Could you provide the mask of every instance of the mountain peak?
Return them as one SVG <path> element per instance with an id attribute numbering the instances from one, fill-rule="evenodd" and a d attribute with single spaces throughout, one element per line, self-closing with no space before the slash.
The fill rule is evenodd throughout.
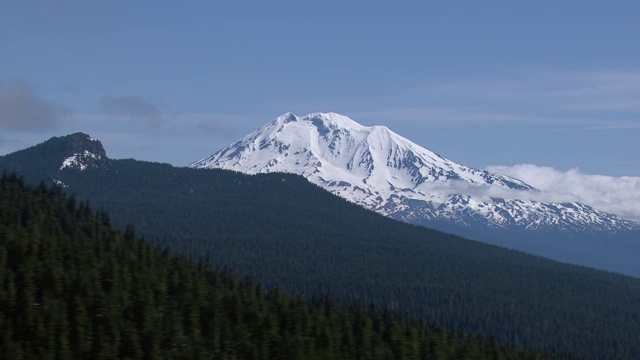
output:
<path id="1" fill-rule="evenodd" d="M 87 134 L 82 132 L 78 132 L 65 136 L 57 138 L 53 138 L 48 141 L 54 141 L 58 140 L 62 146 L 66 148 L 69 152 L 77 153 L 81 152 L 88 151 L 102 158 L 106 158 L 106 152 L 102 144 L 99 140 L 94 138 Z"/>
<path id="2" fill-rule="evenodd" d="M 559 204 L 538 203 L 531 200 L 531 193 L 540 191 L 521 180 L 458 164 L 406 139 L 384 126 L 364 126 L 344 115 L 318 112 L 299 117 L 291 113 L 285 113 L 270 123 L 208 157 L 195 162 L 190 166 L 201 168 L 223 168 L 251 174 L 273 172 L 284 172 L 297 174 L 335 194 L 371 210 L 405 221 L 424 224 L 430 221 L 452 222 L 465 227 L 474 222 L 490 228 L 514 227 L 529 230 L 536 230 L 550 227 L 616 229 L 620 224 L 627 228 L 637 228 L 638 224 L 623 222 L 613 215 L 599 212 L 586 206 L 578 210 Z"/>
<path id="3" fill-rule="evenodd" d="M 101 142 L 85 133 L 79 132 L 68 135 L 59 137 L 53 137 L 41 143 L 23 150 L 12 153 L 5 156 L 10 163 L 15 163 L 17 169 L 25 168 L 28 163 L 41 168 L 50 168 L 51 171 L 55 171 L 70 168 L 82 170 L 89 166 L 97 166 L 99 161 L 107 158 L 106 152 Z"/>
<path id="4" fill-rule="evenodd" d="M 50 139 L 48 142 L 58 147 L 58 153 L 63 159 L 59 169 L 72 168 L 82 170 L 89 166 L 96 166 L 98 160 L 107 159 L 106 152 L 101 142 L 85 133 L 78 132 L 63 137 Z"/>
<path id="5" fill-rule="evenodd" d="M 297 116 L 291 112 L 287 112 L 274 120 L 274 122 L 284 125 L 295 122 L 298 123 L 313 125 L 319 128 L 339 128 L 361 130 L 365 128 L 365 127 L 346 116 L 331 112 L 326 113 L 318 112 L 310 113 L 304 116 Z"/>
<path id="6" fill-rule="evenodd" d="M 285 123 L 293 122 L 298 120 L 297 116 L 291 112 L 288 112 L 280 116 L 275 119 L 275 122 L 280 123 L 287 124 Z"/>
<path id="7" fill-rule="evenodd" d="M 328 113 L 311 113 L 301 118 L 303 119 L 317 124 L 320 120 L 331 127 L 336 127 L 344 129 L 357 130 L 363 130 L 367 128 L 348 117 L 337 113 L 330 112 Z"/>

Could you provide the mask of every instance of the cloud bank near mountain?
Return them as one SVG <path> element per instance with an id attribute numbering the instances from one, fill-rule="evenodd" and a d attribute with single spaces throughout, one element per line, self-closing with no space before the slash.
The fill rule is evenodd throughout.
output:
<path id="1" fill-rule="evenodd" d="M 489 171 L 513 177 L 524 181 L 542 191 L 538 193 L 520 192 L 519 196 L 529 195 L 531 200 L 550 202 L 580 202 L 591 206 L 597 209 L 615 214 L 623 218 L 640 222 L 640 177 L 634 177 L 626 176 L 620 177 L 586 174 L 577 169 L 571 169 L 565 172 L 549 167 L 539 166 L 531 164 L 519 164 L 514 166 L 501 166 L 493 165 L 485 168 Z"/>
<path id="2" fill-rule="evenodd" d="M 54 104 L 45 101 L 39 98 L 33 90 L 31 85 L 25 82 L 7 83 L 0 82 L 0 128 L 4 130 L 23 132 L 39 132 L 53 128 L 57 126 L 62 116 L 68 112 L 68 110 Z"/>

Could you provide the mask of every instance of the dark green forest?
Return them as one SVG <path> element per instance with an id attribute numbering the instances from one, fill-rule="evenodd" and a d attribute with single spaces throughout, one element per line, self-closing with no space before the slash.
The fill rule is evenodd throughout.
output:
<path id="1" fill-rule="evenodd" d="M 394 221 L 344 201 L 294 175 L 274 174 L 251 176 L 220 170 L 196 170 L 140 161 L 101 159 L 84 170 L 59 168 L 63 159 L 82 147 L 81 140 L 61 138 L 0 158 L 0 168 L 19 171 L 33 185 L 42 180 L 60 184 L 82 201 L 90 201 L 93 207 L 108 210 L 111 224 L 124 231 L 128 224 L 135 224 L 138 233 L 157 246 L 168 247 L 174 252 L 230 269 L 241 276 L 250 276 L 267 291 L 277 288 L 308 300 L 322 294 L 348 303 L 359 301 L 392 311 L 402 312 L 421 321 L 438 324 L 449 330 L 480 334 L 517 348 L 524 347 L 550 352 L 572 353 L 585 357 L 631 359 L 640 357 L 640 279 L 561 263 Z"/>
<path id="2" fill-rule="evenodd" d="M 226 269 L 217 269 L 205 261 L 192 262 L 187 257 L 173 255 L 170 250 L 152 245 L 137 236 L 133 225 L 122 231 L 112 228 L 109 214 L 102 211 L 94 212 L 85 201 L 78 201 L 74 195 L 66 196 L 59 187 L 29 186 L 14 175 L 4 174 L 0 183 L 0 359 L 343 359 L 534 359 L 571 358 L 551 353 L 544 354 L 500 346 L 493 340 L 457 332 L 446 331 L 441 327 L 360 302 L 347 305 L 324 296 L 316 296 L 309 300 L 288 295 L 276 289 L 265 291 L 249 278 L 239 278 Z"/>

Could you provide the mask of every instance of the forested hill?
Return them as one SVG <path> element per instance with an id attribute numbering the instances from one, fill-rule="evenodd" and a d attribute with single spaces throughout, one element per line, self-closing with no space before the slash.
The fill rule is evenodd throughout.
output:
<path id="1" fill-rule="evenodd" d="M 4 174 L 0 183 L 0 359 L 348 359 L 548 359 L 569 357 L 513 349 L 476 337 L 445 331 L 439 327 L 363 304 L 345 305 L 322 296 L 308 301 L 274 290 L 267 293 L 249 279 L 241 279 L 226 271 L 215 270 L 207 263 L 194 264 L 182 256 L 176 256 L 140 240 L 131 226 L 122 232 L 112 229 L 107 212 L 94 213 L 87 203 L 64 195 L 60 188 L 32 187 L 15 177 Z"/>
<path id="2" fill-rule="evenodd" d="M 320 292 L 347 301 L 359 300 L 402 311 L 451 329 L 484 334 L 514 345 L 605 358 L 640 359 L 640 279 L 564 264 L 394 221 L 363 209 L 338 198 L 294 175 L 272 174 L 251 176 L 220 170 L 176 168 L 169 165 L 137 161 L 88 158 L 88 166 L 60 167 L 61 163 L 75 152 L 45 153 L 52 163 L 46 171 L 32 169 L 29 158 L 45 155 L 36 147 L 0 157 L 0 167 L 30 175 L 26 179 L 36 185 L 41 179 L 62 184 L 80 199 L 89 199 L 94 207 L 108 209 L 113 224 L 123 229 L 129 223 L 136 224 L 139 233 L 153 243 L 171 247 L 173 251 L 209 259 L 218 266 L 227 266 L 242 276 L 249 275 L 268 289 L 276 287 L 308 298 Z"/>

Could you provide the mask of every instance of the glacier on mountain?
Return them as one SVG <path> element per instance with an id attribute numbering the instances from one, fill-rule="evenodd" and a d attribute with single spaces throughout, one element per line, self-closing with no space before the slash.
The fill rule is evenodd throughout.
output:
<path id="1" fill-rule="evenodd" d="M 466 227 L 479 225 L 491 228 L 516 228 L 527 231 L 546 229 L 574 231 L 615 231 L 640 229 L 640 224 L 620 218 L 580 203 L 543 203 L 530 200 L 532 192 L 541 191 L 521 180 L 458 164 L 414 143 L 383 126 L 364 126 L 343 115 L 332 113 L 313 113 L 300 117 L 290 113 L 286 113 L 238 141 L 207 157 L 192 163 L 191 167 L 228 169 L 251 174 L 274 172 L 284 172 L 297 174 L 337 195 L 371 210 L 403 221 L 425 225 L 445 223 Z"/>

